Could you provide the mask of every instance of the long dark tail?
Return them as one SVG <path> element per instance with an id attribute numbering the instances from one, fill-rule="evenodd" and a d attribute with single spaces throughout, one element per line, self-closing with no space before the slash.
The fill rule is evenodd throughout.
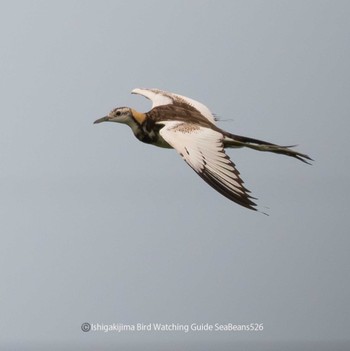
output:
<path id="1" fill-rule="evenodd" d="M 307 164 L 312 164 L 308 161 L 312 161 L 314 160 L 307 155 L 291 149 L 297 145 L 286 146 L 282 146 L 274 144 L 264 141 L 247 137 L 236 135 L 229 133 L 225 132 L 224 145 L 226 147 L 246 147 L 260 151 L 264 151 L 276 153 L 285 155 L 293 157 Z"/>

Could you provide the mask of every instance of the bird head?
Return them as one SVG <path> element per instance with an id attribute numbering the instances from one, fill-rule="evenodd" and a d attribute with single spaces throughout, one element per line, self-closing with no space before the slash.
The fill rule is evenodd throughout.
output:
<path id="1" fill-rule="evenodd" d="M 111 122 L 124 123 L 128 124 L 128 123 L 132 117 L 132 112 L 131 108 L 127 107 L 119 107 L 114 109 L 106 116 L 98 119 L 93 123 L 95 124 L 107 121 Z"/>

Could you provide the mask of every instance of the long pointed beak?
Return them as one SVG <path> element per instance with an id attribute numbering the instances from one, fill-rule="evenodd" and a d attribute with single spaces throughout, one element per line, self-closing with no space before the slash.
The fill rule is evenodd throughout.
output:
<path id="1" fill-rule="evenodd" d="M 102 122 L 109 121 L 109 117 L 107 116 L 103 116 L 105 117 L 100 118 L 95 121 L 94 120 L 94 124 L 97 124 Z"/>

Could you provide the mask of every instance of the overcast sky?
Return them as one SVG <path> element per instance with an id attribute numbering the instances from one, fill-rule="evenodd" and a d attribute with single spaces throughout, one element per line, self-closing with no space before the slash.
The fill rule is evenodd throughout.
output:
<path id="1" fill-rule="evenodd" d="M 349 349 L 349 327 L 350 321 L 349 200 L 350 22 L 350 3 L 344 1 L 2 1 L 0 15 L 0 90 L 1 94 L 0 163 L 0 215 L 1 231 L 0 260 L 0 348 L 10 350 L 87 349 L 193 350 L 241 348 L 247 350 L 296 350 Z M 126 126 L 108 123 L 93 125 L 93 121 L 117 106 L 130 106 L 141 111 L 150 110 L 150 102 L 129 92 L 136 87 L 154 87 L 179 93 L 203 102 L 222 120 L 218 125 L 231 132 L 286 145 L 298 144 L 298 149 L 316 159 L 312 167 L 283 156 L 242 149 L 228 151 L 260 207 L 268 216 L 241 207 L 223 197 L 208 186 L 184 163 L 176 152 L 140 143 Z M 83 332 L 80 325 L 85 322 L 95 324 L 175 323 L 263 324 L 263 331 L 219 332 Z"/>

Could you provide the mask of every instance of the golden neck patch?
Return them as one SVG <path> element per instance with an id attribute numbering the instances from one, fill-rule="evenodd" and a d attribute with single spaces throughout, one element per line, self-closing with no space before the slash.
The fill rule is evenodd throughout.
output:
<path id="1" fill-rule="evenodd" d="M 140 124 L 142 124 L 146 118 L 146 114 L 144 113 L 139 112 L 133 109 L 131 109 L 132 115 L 135 120 Z"/>

